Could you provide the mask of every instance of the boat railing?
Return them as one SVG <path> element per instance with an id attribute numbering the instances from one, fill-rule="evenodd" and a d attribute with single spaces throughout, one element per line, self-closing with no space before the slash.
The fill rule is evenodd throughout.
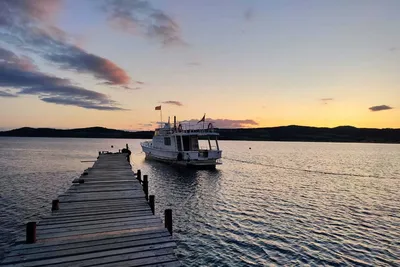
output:
<path id="1" fill-rule="evenodd" d="M 216 133 L 216 132 L 213 128 L 209 129 L 194 129 L 187 127 L 183 127 L 181 128 L 179 130 L 179 128 L 175 130 L 174 128 L 168 129 L 159 129 L 159 133 L 164 134 L 185 133 L 200 133 L 204 134 L 209 133 Z"/>

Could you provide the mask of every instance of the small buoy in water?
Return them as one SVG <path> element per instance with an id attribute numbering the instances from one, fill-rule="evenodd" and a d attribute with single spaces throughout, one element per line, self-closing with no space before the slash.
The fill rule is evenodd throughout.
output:
<path id="1" fill-rule="evenodd" d="M 248 148 L 251 150 L 251 147 Z"/>
<path id="2" fill-rule="evenodd" d="M 113 148 L 113 145 L 111 145 L 111 148 Z"/>

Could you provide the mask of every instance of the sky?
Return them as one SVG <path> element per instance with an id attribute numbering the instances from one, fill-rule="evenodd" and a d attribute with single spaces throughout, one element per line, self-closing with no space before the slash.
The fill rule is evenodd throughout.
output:
<path id="1" fill-rule="evenodd" d="M 264 127 L 290 125 L 333 127 L 344 125 L 373 128 L 400 128 L 400 15 L 400 0 L 338 0 L 334 1 L 276 0 L 153 0 L 0 0 L 0 130 L 27 127 L 75 128 L 97 126 L 128 130 L 153 130 L 161 116 L 154 106 L 162 106 L 163 120 L 176 115 L 179 121 L 201 119 L 206 112 L 206 120 L 214 123 L 215 127 Z"/>

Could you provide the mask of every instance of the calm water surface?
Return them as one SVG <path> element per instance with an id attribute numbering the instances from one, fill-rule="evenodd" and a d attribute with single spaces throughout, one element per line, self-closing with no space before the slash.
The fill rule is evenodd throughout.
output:
<path id="1" fill-rule="evenodd" d="M 225 141 L 220 144 L 224 152 L 224 163 L 215 171 L 199 171 L 174 168 L 168 165 L 145 160 L 139 145 L 140 140 L 28 138 L 0 138 L 0 261 L 14 241 L 24 237 L 24 222 L 35 220 L 49 213 L 52 199 L 66 190 L 74 179 L 92 163 L 81 163 L 81 160 L 94 160 L 99 150 L 107 150 L 112 145 L 121 149 L 127 142 L 133 151 L 132 162 L 135 168 L 149 175 L 150 193 L 156 195 L 156 211 L 161 217 L 164 208 L 172 208 L 174 215 L 174 236 L 178 242 L 177 253 L 184 266 L 248 266 L 293 265 L 321 265 L 398 266 L 400 257 L 400 145 L 374 144 L 306 143 L 274 142 L 243 142 Z"/>

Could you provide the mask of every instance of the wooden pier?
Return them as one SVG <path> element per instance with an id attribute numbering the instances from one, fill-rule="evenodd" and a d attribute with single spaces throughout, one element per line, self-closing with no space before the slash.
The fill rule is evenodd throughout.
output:
<path id="1" fill-rule="evenodd" d="M 147 201 L 147 176 L 140 182 L 141 175 L 139 170 L 137 177 L 132 171 L 126 153 L 99 153 L 98 160 L 77 179 L 68 191 L 61 195 L 49 207 L 52 211 L 37 224 L 33 222 L 27 224 L 27 240 L 19 241 L 6 256 L 0 266 L 147 266 L 181 266 L 174 253 L 176 245 L 171 236 L 172 227 L 170 214 L 171 210 L 166 211 L 167 218 L 165 226 L 161 220 L 153 214 L 154 210 Z M 154 196 L 149 196 L 150 202 L 154 206 Z"/>

